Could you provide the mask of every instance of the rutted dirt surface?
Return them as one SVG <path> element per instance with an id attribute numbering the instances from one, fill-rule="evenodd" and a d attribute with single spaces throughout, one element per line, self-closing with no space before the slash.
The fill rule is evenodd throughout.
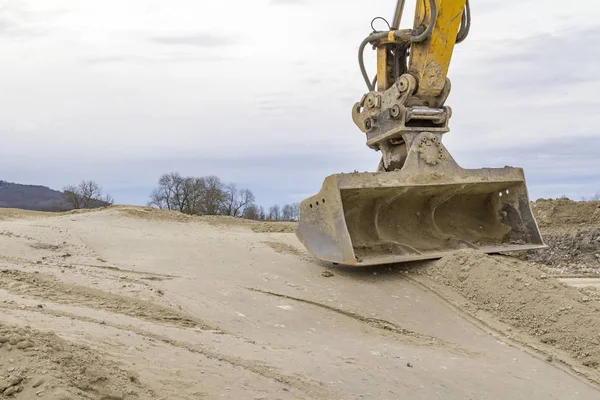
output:
<path id="1" fill-rule="evenodd" d="M 198 327 L 204 329 L 213 329 L 205 323 L 193 317 L 164 306 L 134 298 L 117 295 L 100 290 L 72 284 L 64 284 L 54 279 L 49 279 L 38 274 L 32 274 L 16 270 L 4 269 L 0 271 L 0 286 L 9 292 L 29 296 L 33 298 L 48 300 L 57 303 L 75 304 L 83 306 L 89 306 L 157 322 L 172 324 L 185 327 Z"/>
<path id="2" fill-rule="evenodd" d="M 117 206 L 88 212 L 49 214 L 0 210 L 0 362 L 0 398 L 97 399 L 324 399 L 471 398 L 510 399 L 597 399 L 599 395 L 598 298 L 592 284 L 574 288 L 558 281 L 536 265 L 508 256 L 486 256 L 469 250 L 435 262 L 352 270 L 314 261 L 295 238 L 293 223 L 259 223 L 228 218 L 194 217 L 142 207 Z"/>

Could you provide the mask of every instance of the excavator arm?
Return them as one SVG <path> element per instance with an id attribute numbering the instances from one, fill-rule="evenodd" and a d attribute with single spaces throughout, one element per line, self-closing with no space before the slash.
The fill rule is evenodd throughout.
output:
<path id="1" fill-rule="evenodd" d="M 469 0 L 417 0 L 413 29 L 399 29 L 405 0 L 398 0 L 393 21 L 388 30 L 371 32 L 359 46 L 359 65 L 368 90 L 352 108 L 352 120 L 366 136 L 366 146 L 383 154 L 376 173 L 336 173 L 326 178 L 319 193 L 302 201 L 297 236 L 313 255 L 322 260 L 348 265 L 373 265 L 439 258 L 463 248 L 478 249 L 487 253 L 533 249 L 546 247 L 530 207 L 523 169 L 510 167 L 498 168 L 466 169 L 459 166 L 442 143 L 442 138 L 449 130 L 450 108 L 445 103 L 450 91 L 449 68 L 455 45 L 467 37 L 471 22 Z M 368 77 L 362 55 L 368 44 L 377 51 L 377 75 L 373 78 Z"/>
<path id="2" fill-rule="evenodd" d="M 426 0 L 417 2 L 413 30 L 398 30 L 402 15 L 405 1 L 399 0 L 396 7 L 393 23 L 384 37 L 373 42 L 366 39 L 377 47 L 377 91 L 384 91 L 404 73 L 409 72 L 417 81 L 417 96 L 438 96 L 444 88 L 455 44 L 465 40 L 470 27 L 470 9 L 468 0 Z M 411 57 L 408 58 L 407 46 L 410 50 Z M 405 63 L 409 59 L 408 67 Z"/>
<path id="3" fill-rule="evenodd" d="M 383 32 L 373 31 L 359 46 L 359 64 L 369 91 L 354 107 L 353 116 L 354 121 L 363 132 L 367 133 L 369 147 L 381 151 L 383 156 L 380 168 L 388 171 L 402 166 L 403 159 L 399 154 L 406 155 L 406 149 L 396 145 L 402 143 L 403 122 L 414 128 L 425 128 L 434 127 L 438 131 L 444 133 L 449 131 L 447 123 L 451 115 L 451 109 L 443 106 L 450 92 L 450 81 L 447 76 L 455 44 L 463 41 L 467 36 L 470 26 L 470 8 L 468 0 L 417 0 L 413 29 L 398 30 L 404 6 L 404 0 L 399 0 L 396 7 L 393 23 L 389 30 Z M 377 72 L 376 79 L 370 81 L 364 65 L 363 52 L 368 43 L 377 49 Z"/>

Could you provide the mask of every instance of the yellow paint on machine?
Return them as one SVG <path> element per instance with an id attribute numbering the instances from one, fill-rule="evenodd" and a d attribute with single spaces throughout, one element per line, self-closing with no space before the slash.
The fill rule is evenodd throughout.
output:
<path id="1" fill-rule="evenodd" d="M 442 91 L 448 71 L 465 4 L 467 0 L 435 0 L 437 7 L 437 16 L 434 27 L 429 38 L 421 43 L 412 43 L 411 48 L 411 55 L 409 67 L 409 72 L 414 75 L 419 83 L 417 92 L 417 96 L 436 96 Z M 428 0 L 418 0 L 415 17 L 415 27 L 422 23 L 424 28 L 431 22 L 431 10 Z"/>

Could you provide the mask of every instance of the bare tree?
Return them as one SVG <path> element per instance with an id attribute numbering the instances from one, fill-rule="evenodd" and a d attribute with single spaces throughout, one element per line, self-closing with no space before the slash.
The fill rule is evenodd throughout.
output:
<path id="1" fill-rule="evenodd" d="M 75 185 L 69 185 L 63 188 L 63 195 L 66 201 L 72 208 L 76 209 L 80 209 L 82 205 L 82 201 L 80 196 L 78 187 Z"/>
<path id="2" fill-rule="evenodd" d="M 255 197 L 251 190 L 247 189 L 243 189 L 238 191 L 236 195 L 232 211 L 230 215 L 235 217 L 242 216 L 247 208 L 254 205 Z"/>
<path id="3" fill-rule="evenodd" d="M 228 184 L 223 192 L 225 192 L 223 204 L 223 214 L 235 217 L 243 216 L 245 209 L 254 204 L 255 197 L 251 190 L 245 189 L 238 190 L 236 184 Z"/>
<path id="4" fill-rule="evenodd" d="M 159 187 L 152 190 L 147 205 L 156 207 L 160 209 L 170 209 L 169 197 L 163 188 Z"/>
<path id="5" fill-rule="evenodd" d="M 89 180 L 90 181 L 82 181 L 79 186 L 79 192 L 81 197 L 82 203 L 83 208 L 89 208 L 94 200 L 101 200 L 102 195 L 103 195 L 101 187 L 97 183 L 93 181 Z"/>
<path id="6" fill-rule="evenodd" d="M 288 221 L 292 219 L 292 212 L 293 214 L 292 206 L 289 204 L 287 204 L 282 207 L 282 213 L 281 215 L 283 220 L 287 220 Z"/>
<path id="7" fill-rule="evenodd" d="M 295 221 L 298 221 L 300 216 L 300 203 L 295 202 L 297 203 L 291 203 L 291 219 Z"/>
<path id="8" fill-rule="evenodd" d="M 103 201 L 109 204 L 110 205 L 114 204 L 114 198 L 108 193 L 103 196 Z"/>
<path id="9" fill-rule="evenodd" d="M 77 185 L 68 185 L 63 190 L 64 197 L 66 202 L 75 209 L 100 207 L 113 204 L 114 200 L 110 195 L 104 193 L 100 185 L 94 181 L 90 180 L 83 180 Z"/>
<path id="10" fill-rule="evenodd" d="M 207 215 L 216 215 L 220 213 L 222 209 L 222 205 L 225 200 L 224 184 L 222 182 L 217 176 L 212 175 L 202 178 L 204 187 L 204 190 L 202 204 L 201 213 Z"/>
<path id="11" fill-rule="evenodd" d="M 242 213 L 243 218 L 253 220 L 259 220 L 259 207 L 253 204 L 250 205 L 244 209 L 243 214 Z"/>
<path id="12" fill-rule="evenodd" d="M 188 177 L 183 180 L 181 200 L 182 202 L 182 207 L 180 211 L 189 214 L 198 214 L 202 213 L 205 189 L 205 181 L 201 178 Z"/>
<path id="13" fill-rule="evenodd" d="M 164 174 L 160 177 L 158 183 L 160 185 L 151 192 L 148 205 L 157 207 L 161 209 L 174 210 L 190 214 L 196 214 L 201 211 L 203 194 L 205 185 L 202 178 L 184 177 L 175 171 L 170 173 Z"/>
<path id="14" fill-rule="evenodd" d="M 247 207 L 254 206 L 255 198 L 255 197 L 252 191 L 248 189 L 243 189 L 241 192 L 240 196 L 240 200 L 238 204 L 238 208 L 237 212 L 243 213 Z"/>
<path id="15" fill-rule="evenodd" d="M 237 195 L 238 191 L 235 184 L 230 184 L 225 187 L 224 194 L 224 198 L 222 204 L 222 210 L 223 214 L 233 216 L 233 211 L 236 205 Z"/>
<path id="16" fill-rule="evenodd" d="M 297 221 L 299 218 L 299 211 L 300 207 L 299 203 L 293 203 L 289 204 L 285 204 L 281 209 L 281 213 L 280 217 L 282 220 L 291 221 Z"/>
<path id="17" fill-rule="evenodd" d="M 274 205 L 269 208 L 269 212 L 268 216 L 269 220 L 273 220 L 275 221 L 279 220 L 281 215 L 280 206 L 278 205 Z"/>
<path id="18" fill-rule="evenodd" d="M 149 198 L 148 205 L 157 207 L 161 209 L 174 210 L 184 213 L 189 214 L 212 215 L 219 214 L 222 208 L 225 197 L 224 185 L 219 178 L 215 176 L 201 177 L 184 177 L 175 171 L 161 176 L 158 182 L 159 186 L 152 191 Z"/>
<path id="19" fill-rule="evenodd" d="M 182 195 L 181 191 L 183 184 L 183 178 L 178 172 L 170 172 L 162 175 L 159 179 L 157 188 L 152 191 L 148 205 L 157 207 L 161 209 L 174 210 L 180 210 L 180 200 Z"/>

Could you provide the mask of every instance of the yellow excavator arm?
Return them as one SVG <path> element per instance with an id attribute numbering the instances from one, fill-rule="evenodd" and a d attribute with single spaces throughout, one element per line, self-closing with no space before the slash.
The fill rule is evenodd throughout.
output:
<path id="1" fill-rule="evenodd" d="M 326 178 L 319 193 L 302 201 L 297 235 L 303 244 L 319 259 L 349 265 L 372 265 L 438 258 L 463 248 L 478 249 L 487 253 L 532 249 L 545 247 L 530 207 L 523 169 L 510 167 L 498 168 L 466 169 L 459 166 L 442 143 L 442 138 L 449 130 L 448 123 L 452 113 L 445 102 L 450 92 L 449 68 L 455 45 L 467 37 L 471 22 L 470 0 L 417 0 L 413 29 L 399 29 L 405 0 L 398 0 L 393 21 L 386 31 L 374 31 L 359 45 L 359 65 L 369 91 L 352 108 L 352 118 L 359 129 L 365 133 L 367 146 L 383 154 L 376 173 L 335 174 Z M 368 77 L 362 56 L 368 44 L 377 50 L 377 74 L 375 78 Z"/>
<path id="2" fill-rule="evenodd" d="M 383 152 L 379 170 L 391 171 L 402 167 L 407 151 L 403 137 L 409 126 L 413 132 L 420 128 L 433 128 L 435 132 L 445 133 L 449 131 L 447 124 L 451 114 L 451 108 L 443 106 L 450 92 L 450 81 L 447 77 L 455 45 L 463 41 L 467 36 L 470 28 L 471 20 L 469 0 L 417 0 L 416 5 L 415 16 L 412 29 L 399 29 L 404 7 L 404 0 L 398 0 L 393 22 L 387 31 L 374 31 L 359 45 L 359 65 L 369 91 L 353 108 L 353 120 L 360 129 L 367 134 L 367 144 L 370 148 Z M 371 45 L 377 49 L 377 74 L 375 79 L 369 79 L 364 63 L 363 56 L 366 45 Z"/>
<path id="3" fill-rule="evenodd" d="M 393 23 L 386 35 L 375 42 L 377 49 L 377 91 L 385 91 L 400 73 L 407 72 L 400 69 L 395 72 L 394 68 L 403 67 L 395 59 L 395 49 L 401 49 L 410 44 L 410 57 L 407 71 L 417 80 L 417 96 L 438 96 L 444 88 L 455 43 L 465 39 L 470 27 L 470 8 L 467 0 L 427 0 L 417 1 L 414 23 L 414 28 L 410 30 L 398 30 L 404 6 L 404 0 L 400 0 L 397 4 Z M 404 59 L 407 54 L 400 54 Z"/>
<path id="4" fill-rule="evenodd" d="M 437 0 L 429 3 L 417 2 L 416 23 L 420 26 L 433 26 L 429 37 L 423 41 L 411 41 L 411 54 L 409 66 L 409 71 L 417 80 L 417 96 L 436 96 L 440 94 L 444 87 L 454 47 L 456 40 L 462 41 L 466 36 L 470 22 L 470 17 L 466 18 L 470 12 L 467 0 Z M 463 21 L 463 30 L 459 31 L 461 20 Z"/>

